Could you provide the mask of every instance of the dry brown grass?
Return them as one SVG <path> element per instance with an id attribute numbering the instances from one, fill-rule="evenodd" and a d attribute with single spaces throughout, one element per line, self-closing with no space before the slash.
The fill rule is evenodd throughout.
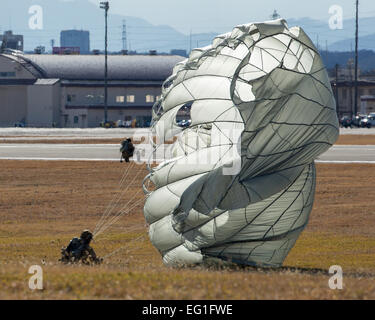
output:
<path id="1" fill-rule="evenodd" d="M 30 144 L 41 144 L 39 143 L 48 144 L 120 144 L 123 139 L 119 138 L 107 138 L 79 139 L 68 139 L 70 138 L 62 139 L 43 139 L 42 137 L 39 139 L 31 140 L 25 139 L 15 140 L 11 140 L 0 138 L 0 144 L 11 144 L 15 143 Z M 375 145 L 375 135 L 340 135 L 338 139 L 335 144 L 340 145 Z M 134 141 L 135 144 L 140 143 L 139 141 Z"/>
<path id="2" fill-rule="evenodd" d="M 269 271 L 249 269 L 209 269 L 205 268 L 171 269 L 163 266 L 160 256 L 145 237 L 136 241 L 130 241 L 147 233 L 142 212 L 142 205 L 138 206 L 105 233 L 97 238 L 93 245 L 99 255 L 104 256 L 119 248 L 123 248 L 106 259 L 103 265 L 90 267 L 77 265 L 71 266 L 60 265 L 58 261 L 60 248 L 85 228 L 93 229 L 112 198 L 119 191 L 118 184 L 126 164 L 107 162 L 0 161 L 0 299 L 212 299 L 375 299 L 375 234 L 375 218 L 373 202 L 375 191 L 371 177 L 372 165 L 341 165 L 321 164 L 317 166 L 318 171 L 316 200 L 309 224 L 285 261 L 286 266 L 301 268 L 294 271 L 284 269 Z M 28 268 L 34 264 L 43 265 L 45 289 L 36 293 L 28 288 Z M 342 265 L 344 272 L 344 290 L 331 290 L 327 287 L 329 275 L 323 271 L 336 264 Z M 140 183 L 146 171 L 144 166 L 138 166 L 130 174 L 129 180 L 136 178 L 131 190 L 122 197 L 122 205 L 132 198 L 141 199 Z M 313 273 L 316 268 L 324 270 L 318 274 Z"/>
<path id="3" fill-rule="evenodd" d="M 335 144 L 340 145 L 374 145 L 375 143 L 375 135 L 340 135 L 338 139 Z"/>

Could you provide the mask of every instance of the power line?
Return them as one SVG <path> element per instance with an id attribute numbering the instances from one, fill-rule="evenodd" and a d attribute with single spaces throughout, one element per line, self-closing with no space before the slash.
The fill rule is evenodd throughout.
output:
<path id="1" fill-rule="evenodd" d="M 105 89 L 104 96 L 104 125 L 106 125 L 108 120 L 108 19 L 109 3 L 110 2 L 106 1 L 100 3 L 100 8 L 105 10 L 105 76 L 104 91 Z"/>
<path id="2" fill-rule="evenodd" d="M 122 28 L 122 44 L 123 50 L 127 50 L 127 34 L 126 25 L 126 21 L 124 18 Z"/>

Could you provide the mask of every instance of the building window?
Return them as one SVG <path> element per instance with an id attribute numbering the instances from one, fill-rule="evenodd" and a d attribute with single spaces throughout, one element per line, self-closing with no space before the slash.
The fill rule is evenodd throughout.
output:
<path id="1" fill-rule="evenodd" d="M 160 100 L 161 98 L 161 96 L 159 95 L 157 96 L 156 97 L 156 101 Z"/>
<path id="2" fill-rule="evenodd" d="M 153 103 L 154 101 L 154 96 L 152 95 L 146 95 L 146 102 L 149 103 Z"/>
<path id="3" fill-rule="evenodd" d="M 116 98 L 116 102 L 119 103 L 124 103 L 125 99 L 125 97 L 123 96 L 117 96 Z"/>
<path id="4" fill-rule="evenodd" d="M 15 77 L 16 75 L 16 73 L 14 72 L 0 72 L 0 77 Z"/>
<path id="5" fill-rule="evenodd" d="M 127 95 L 127 101 L 126 99 L 127 103 L 134 103 L 135 101 L 135 96 L 133 95 Z"/>
<path id="6" fill-rule="evenodd" d="M 74 116 L 74 124 L 78 124 L 79 120 L 79 117 L 78 116 Z"/>

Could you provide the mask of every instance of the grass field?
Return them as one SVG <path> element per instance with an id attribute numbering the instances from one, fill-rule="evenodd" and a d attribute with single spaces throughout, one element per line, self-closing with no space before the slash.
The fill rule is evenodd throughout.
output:
<path id="1" fill-rule="evenodd" d="M 149 243 L 142 211 L 142 202 L 94 241 L 93 246 L 99 256 L 109 255 L 101 266 L 61 265 L 58 261 L 61 247 L 85 228 L 93 229 L 113 197 L 120 192 L 119 183 L 126 164 L 105 162 L 14 161 L 0 161 L 0 299 L 259 299 L 375 299 L 375 230 L 373 166 L 361 164 L 317 164 L 317 190 L 315 203 L 308 227 L 304 231 L 284 263 L 286 267 L 279 270 L 265 270 L 226 268 L 204 268 L 172 269 L 164 266 L 156 249 Z M 120 199 L 119 207 L 129 208 L 128 202 L 143 199 L 140 184 L 147 170 L 142 166 L 137 166 L 130 174 L 129 181 L 135 181 Z M 44 290 L 31 291 L 28 287 L 29 267 L 36 264 L 42 266 L 44 274 Z M 344 272 L 344 290 L 331 290 L 328 286 L 328 268 L 332 265 L 341 265 Z"/>

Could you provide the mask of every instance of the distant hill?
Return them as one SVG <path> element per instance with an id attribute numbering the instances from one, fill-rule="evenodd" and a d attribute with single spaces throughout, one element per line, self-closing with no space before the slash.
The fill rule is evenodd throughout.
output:
<path id="1" fill-rule="evenodd" d="M 332 51 L 348 51 L 351 47 L 353 51 L 355 47 L 355 39 L 353 36 L 353 38 L 342 40 L 334 43 L 329 46 L 329 50 Z M 358 44 L 359 50 L 369 49 L 374 50 L 375 50 L 375 34 L 359 37 L 359 46 Z M 375 21 L 374 24 L 375 26 Z"/>
<path id="2" fill-rule="evenodd" d="M 316 46 L 318 43 L 321 50 L 326 50 L 328 46 L 328 51 L 350 51 L 351 47 L 350 46 L 351 42 L 353 43 L 352 48 L 354 49 L 355 21 L 354 19 L 348 19 L 343 21 L 343 29 L 331 30 L 327 21 L 314 20 L 309 18 L 304 18 L 300 19 L 288 19 L 288 26 L 301 26 L 311 39 Z M 374 35 L 375 17 L 370 17 L 368 18 L 361 18 L 359 22 L 359 36 L 361 37 L 362 41 L 361 49 L 369 49 L 375 50 L 375 40 L 371 41 L 364 41 Z"/>
<path id="3" fill-rule="evenodd" d="M 11 24 L 14 33 L 23 34 L 25 43 L 25 50 L 32 50 L 37 46 L 42 45 L 46 47 L 47 51 L 51 50 L 50 40 L 55 39 L 55 45 L 60 45 L 60 31 L 70 29 L 81 29 L 90 31 L 90 45 L 91 49 L 103 49 L 104 45 L 104 11 L 97 6 L 87 0 L 76 0 L 72 1 L 54 0 L 38 0 L 36 3 L 35 0 L 2 0 L 2 8 L 7 8 L 0 10 L 0 27 L 3 32 L 9 29 L 9 24 Z M 122 49 L 122 24 L 124 19 L 126 19 L 128 38 L 128 49 L 140 51 L 147 51 L 151 49 L 168 52 L 172 49 L 189 49 L 189 37 L 166 25 L 155 26 L 140 18 L 113 14 L 109 14 L 109 50 L 114 51 L 118 51 Z M 43 8 L 44 18 L 44 30 L 29 30 L 28 23 L 30 16 L 28 13 L 30 6 L 37 3 Z"/>
<path id="4" fill-rule="evenodd" d="M 9 29 L 10 24 L 15 33 L 24 35 L 25 50 L 31 50 L 40 45 L 45 46 L 47 51 L 51 51 L 50 39 L 55 39 L 55 45 L 60 45 L 60 31 L 68 29 L 81 29 L 90 31 L 91 49 L 104 49 L 104 12 L 98 6 L 87 0 L 1 0 L 2 8 L 0 12 L 0 27 L 2 32 Z M 222 30 L 221 26 L 211 26 L 217 33 L 184 34 L 167 25 L 154 25 L 143 19 L 135 17 L 112 14 L 110 10 L 109 21 L 109 51 L 118 51 L 122 50 L 122 22 L 126 19 L 128 42 L 128 49 L 143 52 L 150 50 L 156 50 L 160 52 L 168 52 L 172 49 L 183 49 L 188 51 L 190 48 L 207 46 L 218 33 L 226 32 L 231 30 Z M 329 50 L 350 51 L 350 46 L 354 33 L 354 19 L 344 20 L 344 28 L 340 30 L 329 30 L 328 22 L 308 18 L 296 19 L 287 19 L 289 26 L 302 26 L 314 43 L 319 43 L 320 49 L 325 49 L 327 44 Z M 371 40 L 374 33 L 375 17 L 360 19 L 360 49 L 374 49 L 375 43 Z M 44 11 L 44 30 L 29 30 L 28 23 L 30 16 L 28 12 L 30 5 L 40 4 Z"/>
<path id="5" fill-rule="evenodd" d="M 325 65 L 328 69 L 333 69 L 337 63 L 342 67 L 346 67 L 349 59 L 354 59 L 354 52 L 331 52 L 321 51 L 320 53 L 322 58 Z M 367 72 L 375 69 L 375 52 L 370 50 L 360 50 L 359 53 L 359 59 L 358 57 L 360 72 Z"/>

